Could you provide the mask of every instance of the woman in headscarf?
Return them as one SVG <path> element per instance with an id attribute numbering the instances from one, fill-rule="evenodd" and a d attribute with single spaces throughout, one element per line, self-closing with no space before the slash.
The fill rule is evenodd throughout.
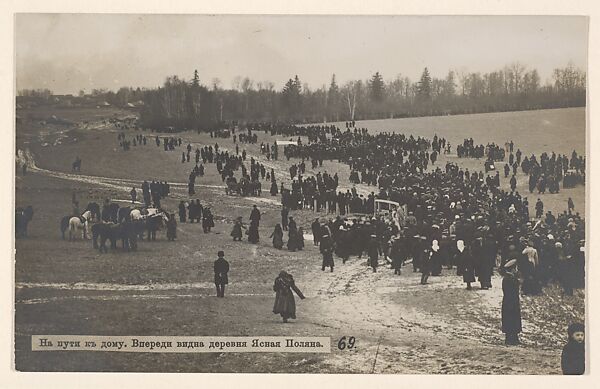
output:
<path id="1" fill-rule="evenodd" d="M 277 249 L 282 249 L 283 245 L 283 232 L 282 228 L 280 224 L 276 224 L 275 228 L 273 232 L 270 237 L 271 238 L 273 239 L 273 247 Z"/>
<path id="2" fill-rule="evenodd" d="M 431 271 L 431 275 L 436 276 L 441 275 L 443 259 L 442 252 L 441 248 L 440 248 L 438 240 L 432 240 L 431 255 L 430 261 Z"/>
<path id="3" fill-rule="evenodd" d="M 292 275 L 282 270 L 274 282 L 273 290 L 276 292 L 276 296 L 273 311 L 274 314 L 280 314 L 284 323 L 288 322 L 288 319 L 296 319 L 296 310 L 295 301 L 292 290 L 302 299 L 306 298 L 296 286 Z"/>
<path id="4" fill-rule="evenodd" d="M 506 334 L 505 344 L 510 345 L 514 345 L 519 344 L 518 335 L 522 330 L 519 289 L 519 281 L 517 276 L 516 267 L 517 259 L 511 259 L 503 266 L 502 270 L 504 277 L 502 283 L 503 296 L 502 305 L 502 332 Z"/>

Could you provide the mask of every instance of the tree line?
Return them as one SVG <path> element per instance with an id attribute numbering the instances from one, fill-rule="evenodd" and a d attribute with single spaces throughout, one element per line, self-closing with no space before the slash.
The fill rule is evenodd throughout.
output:
<path id="1" fill-rule="evenodd" d="M 130 102 L 144 101 L 140 116 L 143 125 L 152 128 L 174 127 L 180 129 L 204 129 L 221 127 L 234 122 L 272 121 L 306 123 L 425 116 L 465 114 L 586 106 L 586 73 L 570 64 L 564 67 L 554 69 L 551 80 L 542 85 L 537 69 L 530 69 L 519 63 L 514 63 L 492 72 L 486 73 L 450 70 L 443 78 L 433 77 L 426 67 L 418 81 L 413 81 L 408 77 L 400 75 L 386 81 L 378 71 L 365 80 L 352 80 L 340 85 L 334 73 L 329 84 L 313 90 L 296 75 L 291 77 L 278 91 L 272 82 L 257 82 L 248 78 L 235 77 L 230 88 L 223 88 L 219 79 L 212 79 L 209 86 L 202 84 L 197 70 L 189 81 L 175 76 L 167 77 L 163 85 L 152 89 L 121 88 L 116 93 L 97 89 L 92 95 L 102 97 L 112 105 L 123 106 Z"/>

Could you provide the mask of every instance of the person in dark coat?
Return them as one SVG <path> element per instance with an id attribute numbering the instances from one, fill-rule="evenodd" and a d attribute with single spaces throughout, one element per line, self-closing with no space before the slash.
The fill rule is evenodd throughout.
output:
<path id="1" fill-rule="evenodd" d="M 180 223 L 185 223 L 186 221 L 186 207 L 184 201 L 182 200 L 179 205 L 178 208 L 179 217 L 180 219 Z"/>
<path id="2" fill-rule="evenodd" d="M 296 222 L 294 221 L 293 217 L 289 217 L 288 234 L 288 239 L 287 246 L 288 250 L 292 251 L 296 251 L 298 249 L 297 240 L 297 232 L 298 234 Z"/>
<path id="3" fill-rule="evenodd" d="M 235 220 L 234 225 L 230 234 L 232 237 L 234 242 L 235 241 L 241 241 L 243 233 L 242 234 L 242 229 L 245 228 L 242 223 L 242 217 L 238 217 L 236 221 Z"/>
<path id="4" fill-rule="evenodd" d="M 167 239 L 170 241 L 174 241 L 176 238 L 177 224 L 174 212 L 169 215 L 168 221 L 166 223 L 166 231 Z"/>
<path id="5" fill-rule="evenodd" d="M 282 270 L 274 282 L 273 289 L 276 293 L 275 303 L 273 309 L 273 314 L 280 314 L 284 323 L 288 322 L 288 319 L 296 319 L 296 308 L 295 301 L 292 290 L 303 300 L 305 297 L 295 284 L 294 280 L 292 275 Z"/>
<path id="6" fill-rule="evenodd" d="M 199 199 L 196 199 L 195 202 L 195 212 L 196 222 L 200 224 L 201 220 L 203 212 L 203 207 L 201 204 Z"/>
<path id="7" fill-rule="evenodd" d="M 297 233 L 296 238 L 297 236 L 297 242 L 298 250 L 303 250 L 304 248 L 304 231 L 302 227 L 299 227 Z"/>
<path id="8" fill-rule="evenodd" d="M 318 246 L 320 241 L 321 235 L 321 226 L 319 220 L 319 218 L 317 218 L 311 223 L 311 228 L 313 236 L 313 245 Z"/>
<path id="9" fill-rule="evenodd" d="M 585 371 L 585 328 L 583 324 L 579 323 L 572 323 L 568 328 L 568 342 L 563 348 L 561 356 L 561 366 L 563 375 L 582 375 Z"/>
<path id="10" fill-rule="evenodd" d="M 502 332 L 506 334 L 505 345 L 514 345 L 519 344 L 518 334 L 522 331 L 519 289 L 519 281 L 516 272 L 516 259 L 512 259 L 505 264 L 503 268 L 504 275 L 502 283 L 503 296 L 502 305 Z"/>
<path id="11" fill-rule="evenodd" d="M 282 227 L 283 231 L 287 231 L 288 229 L 288 222 L 289 208 L 285 206 L 284 205 L 281 211 Z"/>
<path id="12" fill-rule="evenodd" d="M 334 246 L 336 255 L 342 258 L 342 263 L 346 263 L 351 253 L 350 251 L 352 246 L 351 238 L 351 234 L 345 226 L 340 226 L 339 228 Z M 328 227 L 323 227 L 321 233 L 329 235 Z M 322 241 L 322 234 L 321 239 Z"/>
<path id="13" fill-rule="evenodd" d="M 278 188 L 277 184 L 275 180 L 272 180 L 271 185 L 270 192 L 271 196 L 276 196 L 278 193 Z"/>
<path id="14" fill-rule="evenodd" d="M 190 223 L 193 223 L 196 218 L 197 213 L 196 206 L 196 205 L 193 200 L 190 200 L 190 202 L 188 206 L 188 212 L 189 216 L 188 218 Z M 180 207 L 180 211 L 181 213 L 181 209 Z M 181 203 L 180 206 L 181 208 Z"/>
<path id="15" fill-rule="evenodd" d="M 433 244 L 431 249 L 426 247 L 421 254 L 421 259 L 420 268 L 421 276 L 420 285 L 426 285 L 431 271 L 431 264 L 432 260 L 431 259 L 433 252 Z M 437 241 L 434 240 L 434 241 L 437 246 Z"/>
<path id="16" fill-rule="evenodd" d="M 457 243 L 457 262 L 460 266 L 462 270 L 463 281 L 467 284 L 466 290 L 472 290 L 471 282 L 475 282 L 475 261 L 468 248 L 465 248 L 464 241 L 460 240 Z"/>
<path id="17" fill-rule="evenodd" d="M 443 261 L 442 250 L 439 244 L 438 240 L 433 240 L 432 243 L 430 263 L 430 267 L 431 275 L 436 276 L 441 275 Z"/>
<path id="18" fill-rule="evenodd" d="M 261 217 L 261 214 L 259 210 L 256 205 L 253 205 L 253 208 L 250 215 L 250 218 L 249 218 L 251 222 L 255 222 L 255 223 L 258 228 Z"/>
<path id="19" fill-rule="evenodd" d="M 492 287 L 491 280 L 498 250 L 496 242 L 494 238 L 490 233 L 484 239 L 482 243 L 482 248 L 481 252 L 482 256 L 480 260 L 479 275 L 479 280 L 481 284 L 481 289 L 487 290 Z"/>
<path id="20" fill-rule="evenodd" d="M 249 228 L 247 232 L 248 236 L 248 242 L 256 244 L 259 242 L 259 236 L 258 221 L 253 220 L 250 224 Z"/>
<path id="21" fill-rule="evenodd" d="M 322 271 L 325 271 L 325 267 L 330 267 L 330 271 L 333 272 L 334 266 L 334 261 L 333 257 L 334 245 L 332 239 L 327 232 L 322 237 L 320 247 L 320 251 L 323 257 L 322 264 Z"/>
<path id="22" fill-rule="evenodd" d="M 377 241 L 376 236 L 375 234 L 372 234 L 369 241 L 368 246 L 369 264 L 372 268 L 374 273 L 375 272 L 377 271 L 378 264 L 379 250 L 379 245 Z"/>
<path id="23" fill-rule="evenodd" d="M 277 224 L 273 232 L 270 237 L 271 238 L 273 239 L 273 247 L 277 249 L 282 249 L 283 245 L 283 231 L 280 224 Z"/>
<path id="24" fill-rule="evenodd" d="M 395 275 L 401 275 L 401 268 L 406 257 L 406 249 L 407 251 L 406 242 L 406 238 L 403 236 L 393 239 L 390 251 L 390 256 L 392 260 L 392 266 Z"/>
<path id="25" fill-rule="evenodd" d="M 224 258 L 224 252 L 219 250 L 218 255 L 218 259 L 214 263 L 214 282 L 216 287 L 217 293 L 217 297 L 224 297 L 225 286 L 228 282 L 229 263 Z"/>
<path id="26" fill-rule="evenodd" d="M 132 204 L 134 204 L 137 200 L 137 192 L 134 186 L 130 192 L 131 200 Z"/>
<path id="27" fill-rule="evenodd" d="M 214 227 L 214 221 L 212 213 L 209 208 L 205 208 L 202 216 L 202 220 L 203 232 L 205 233 L 209 233 L 212 227 Z"/>

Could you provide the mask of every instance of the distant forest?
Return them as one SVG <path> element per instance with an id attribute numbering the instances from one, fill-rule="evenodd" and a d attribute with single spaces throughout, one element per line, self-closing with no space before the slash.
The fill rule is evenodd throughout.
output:
<path id="1" fill-rule="evenodd" d="M 219 79 L 213 79 L 208 86 L 203 84 L 196 70 L 190 81 L 175 76 L 167 77 L 163 85 L 155 89 L 122 88 L 117 91 L 95 90 L 90 94 L 115 106 L 125 107 L 139 103 L 142 124 L 149 128 L 204 129 L 222 127 L 235 123 L 270 121 L 305 123 L 478 113 L 586 106 L 586 73 L 571 65 L 553 70 L 552 81 L 542 85 L 536 69 L 528 69 L 517 62 L 490 73 L 449 71 L 444 78 L 432 77 L 426 67 L 417 82 L 400 75 L 386 82 L 379 71 L 366 80 L 355 80 L 339 85 L 334 74 L 329 84 L 313 90 L 296 75 L 277 90 L 272 82 L 258 82 L 248 78 L 236 77 L 229 89 L 223 88 Z M 37 93 L 51 94 L 49 91 L 20 91 L 19 96 L 33 96 Z"/>

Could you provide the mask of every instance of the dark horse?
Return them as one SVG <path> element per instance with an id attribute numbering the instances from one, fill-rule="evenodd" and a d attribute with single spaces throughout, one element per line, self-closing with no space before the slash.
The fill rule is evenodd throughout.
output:
<path id="1" fill-rule="evenodd" d="M 148 233 L 147 239 L 154 241 L 156 240 L 156 232 L 161 229 L 165 226 L 167 221 L 168 221 L 168 217 L 166 213 L 162 211 L 155 215 L 148 216 L 145 221 L 145 226 Z"/>
<path id="2" fill-rule="evenodd" d="M 131 221 L 128 218 L 121 223 L 106 223 L 102 222 L 94 224 L 92 227 L 92 236 L 93 248 L 106 253 L 108 250 L 106 246 L 106 241 L 110 240 L 111 250 L 117 249 L 117 240 L 122 240 L 122 248 L 127 251 L 133 251 L 137 250 L 137 235 L 139 231 L 143 226 L 141 222 L 137 221 Z"/>
<path id="3" fill-rule="evenodd" d="M 27 206 L 25 209 L 21 208 L 16 208 L 15 213 L 15 230 L 16 238 L 21 237 L 27 237 L 27 231 L 28 223 L 32 220 L 33 216 L 33 210 L 32 206 Z"/>
<path id="4" fill-rule="evenodd" d="M 119 205 L 116 203 L 111 203 L 109 204 L 105 204 L 102 209 L 101 216 L 102 220 L 105 222 L 109 222 L 118 223 L 118 217 Z"/>

